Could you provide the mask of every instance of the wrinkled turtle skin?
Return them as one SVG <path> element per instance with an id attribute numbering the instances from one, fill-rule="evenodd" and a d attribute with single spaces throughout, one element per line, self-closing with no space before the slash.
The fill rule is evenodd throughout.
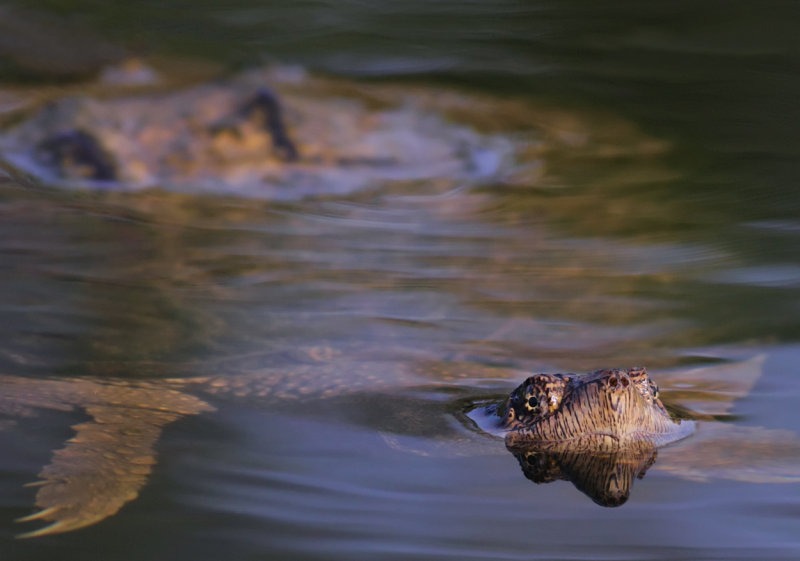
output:
<path id="1" fill-rule="evenodd" d="M 582 376 L 571 374 L 538 374 L 530 377 L 514 390 L 500 410 L 503 425 L 509 432 L 505 439 L 510 446 L 528 443 L 570 443 L 575 448 L 596 447 L 645 441 L 660 446 L 688 436 L 694 428 L 693 423 L 673 420 L 659 398 L 659 390 L 644 368 L 632 368 L 627 370 L 601 370 Z"/>

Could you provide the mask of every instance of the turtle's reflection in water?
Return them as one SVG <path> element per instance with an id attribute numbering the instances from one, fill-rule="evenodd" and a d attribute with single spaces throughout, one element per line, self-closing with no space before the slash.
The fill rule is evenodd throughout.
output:
<path id="1" fill-rule="evenodd" d="M 532 443 L 509 446 L 509 451 L 517 458 L 524 474 L 528 479 L 538 484 L 562 480 L 570 481 L 581 491 L 601 506 L 616 507 L 627 502 L 634 480 L 643 478 L 650 467 L 655 463 L 658 453 L 655 444 L 645 441 L 619 444 L 609 437 L 604 443 L 581 446 L 573 442 L 567 443 Z"/>

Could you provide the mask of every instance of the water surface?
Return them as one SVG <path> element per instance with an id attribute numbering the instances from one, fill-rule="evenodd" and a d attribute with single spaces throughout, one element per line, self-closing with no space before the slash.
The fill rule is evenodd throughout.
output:
<path id="1" fill-rule="evenodd" d="M 153 21 L 171 24 L 172 33 L 125 24 L 134 8 L 82 9 L 80 21 L 106 34 L 110 28 L 160 49 L 208 57 L 208 45 L 226 45 L 228 60 L 271 51 L 284 60 L 349 75 L 414 76 L 415 85 L 445 82 L 542 107 L 552 133 L 590 132 L 583 143 L 559 143 L 541 156 L 541 168 L 523 189 L 502 184 L 441 188 L 422 182 L 388 183 L 344 196 L 318 196 L 288 202 L 168 193 L 79 193 L 2 180 L 0 187 L 0 365 L 3 374 L 36 378 L 53 375 L 157 380 L 174 377 L 259 375 L 276 381 L 268 394 L 201 394 L 218 410 L 169 424 L 157 446 L 158 462 L 141 496 L 112 517 L 81 531 L 23 541 L 12 536 L 33 527 L 12 521 L 31 512 L 36 488 L 24 488 L 86 417 L 82 411 L 50 411 L 0 427 L 0 549 L 5 559 L 266 559 L 794 559 L 800 550 L 800 495 L 792 449 L 744 448 L 735 475 L 706 467 L 689 479 L 674 469 L 681 448 L 666 449 L 620 508 L 600 508 L 565 480 L 540 486 L 527 481 L 502 442 L 473 433 L 456 419 L 465 403 L 513 389 L 524 371 L 584 371 L 606 366 L 647 365 L 657 381 L 761 357 L 746 397 L 734 402 L 712 386 L 710 395 L 727 405 L 721 423 L 701 423 L 697 438 L 712 427 L 800 431 L 797 409 L 799 200 L 793 187 L 797 138 L 790 118 L 798 82 L 784 70 L 798 50 L 784 40 L 786 14 L 744 16 L 728 5 L 661 9 L 620 2 L 602 14 L 578 1 L 560 6 L 406 5 L 387 15 L 385 7 L 315 4 L 311 12 L 245 2 L 227 11 L 135 8 Z M 274 32 L 276 19 L 292 34 Z M 752 46 L 729 39 L 751 36 Z"/>

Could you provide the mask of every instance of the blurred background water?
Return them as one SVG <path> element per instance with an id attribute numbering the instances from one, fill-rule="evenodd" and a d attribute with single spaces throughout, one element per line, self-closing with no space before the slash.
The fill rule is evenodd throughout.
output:
<path id="1" fill-rule="evenodd" d="M 8 178 L 0 181 L 0 362 L 2 373 L 33 377 L 51 374 L 149 378 L 290 369 L 308 364 L 305 349 L 332 351 L 331 368 L 296 381 L 300 387 L 332 374 L 357 390 L 356 370 L 370 368 L 367 389 L 428 383 L 430 393 L 408 390 L 321 406 L 314 401 L 222 400 L 216 414 L 184 419 L 166 432 L 159 446 L 159 463 L 141 497 L 114 517 L 80 532 L 25 542 L 13 540 L 15 518 L 29 513 L 35 491 L 23 488 L 71 434 L 68 426 L 85 419 L 81 413 L 48 413 L 0 432 L 0 550 L 4 558 L 231 559 L 795 559 L 800 551 L 800 487 L 718 479 L 688 481 L 655 470 L 637 484 L 627 505 L 602 510 L 565 483 L 535 486 L 521 479 L 517 464 L 497 442 L 438 448 L 464 438 L 447 414 L 423 418 L 422 410 L 453 412 L 450 397 L 515 386 L 514 375 L 477 366 L 577 371 L 645 363 L 655 373 L 763 353 L 763 375 L 747 398 L 734 406 L 732 423 L 796 431 L 800 326 L 800 194 L 798 188 L 799 7 L 793 2 L 522 2 L 261 2 L 112 2 L 33 0 L 0 5 L 0 87 L 66 88 L 126 53 L 219 65 L 232 71 L 273 62 L 297 64 L 315 72 L 398 87 L 444 87 L 540 106 L 563 136 L 580 129 L 590 140 L 571 150 L 568 141 L 546 153 L 544 171 L 523 188 L 499 184 L 444 192 L 425 185 L 380 185 L 367 192 L 283 202 L 163 193 L 83 193 L 23 187 Z M 513 136 L 514 116 L 496 126 Z M 410 381 L 402 372 L 410 363 L 417 367 Z"/>

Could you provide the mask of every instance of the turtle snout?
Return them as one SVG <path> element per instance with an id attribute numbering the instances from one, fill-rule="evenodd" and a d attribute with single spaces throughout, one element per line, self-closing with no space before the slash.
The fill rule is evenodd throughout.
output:
<path id="1" fill-rule="evenodd" d="M 609 372 L 602 382 L 608 399 L 608 404 L 612 410 L 618 413 L 627 408 L 635 398 L 636 389 L 631 377 L 624 371 L 618 370 L 614 370 Z"/>
<path id="2" fill-rule="evenodd" d="M 610 391 L 614 392 L 627 390 L 632 385 L 632 381 L 626 372 L 617 370 L 610 372 L 606 380 L 606 386 Z"/>

